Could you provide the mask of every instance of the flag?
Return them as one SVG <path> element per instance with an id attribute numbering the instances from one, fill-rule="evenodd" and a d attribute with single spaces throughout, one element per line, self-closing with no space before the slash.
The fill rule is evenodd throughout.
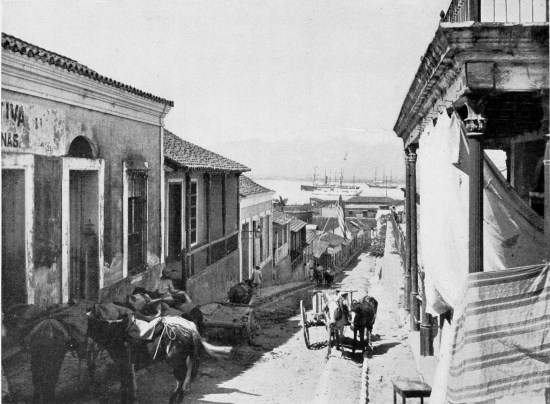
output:
<path id="1" fill-rule="evenodd" d="M 345 215 L 342 198 L 341 195 L 340 195 L 337 207 L 337 214 L 339 227 L 343 234 L 344 239 L 347 241 L 348 239 L 347 232 L 347 228 L 345 219 Z"/>

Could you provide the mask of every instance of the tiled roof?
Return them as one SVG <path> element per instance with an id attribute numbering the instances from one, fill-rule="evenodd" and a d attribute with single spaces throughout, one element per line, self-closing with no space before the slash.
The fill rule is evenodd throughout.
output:
<path id="1" fill-rule="evenodd" d="M 291 222 L 295 218 L 292 216 L 279 211 L 274 211 L 273 214 L 273 222 L 278 224 L 281 225 L 285 225 Z"/>
<path id="2" fill-rule="evenodd" d="M 315 238 L 317 234 L 317 231 L 312 229 L 312 230 L 307 229 L 306 232 L 306 242 L 307 244 L 311 244 Z"/>
<path id="3" fill-rule="evenodd" d="M 291 222 L 290 226 L 290 230 L 293 232 L 297 232 L 303 228 L 307 225 L 307 223 L 295 217 L 293 217 L 293 219 Z"/>
<path id="4" fill-rule="evenodd" d="M 186 141 L 180 138 L 168 130 L 164 129 L 164 155 L 166 159 L 175 164 L 184 168 L 196 171 L 233 172 L 240 172 L 251 171 L 248 167 L 210 151 Z"/>
<path id="5" fill-rule="evenodd" d="M 338 219 L 334 217 L 314 217 L 312 223 L 317 225 L 319 230 L 327 232 L 339 227 Z M 376 220 L 374 219 L 361 218 L 351 217 L 346 217 L 346 222 L 349 230 L 353 232 L 358 232 L 354 229 L 358 227 L 357 225 L 353 225 L 353 223 L 360 224 L 366 228 L 376 228 Z"/>
<path id="6" fill-rule="evenodd" d="M 329 246 L 329 242 L 324 240 L 323 239 L 322 241 L 320 236 L 316 236 L 318 237 L 315 237 L 312 243 L 313 247 L 313 254 L 316 259 L 320 258 L 326 251 Z"/>
<path id="7" fill-rule="evenodd" d="M 274 193 L 274 191 L 260 185 L 252 180 L 247 176 L 241 175 L 239 178 L 239 195 L 246 197 L 266 193 Z"/>
<path id="8" fill-rule="evenodd" d="M 346 241 L 343 237 L 330 232 L 326 232 L 321 235 L 321 240 L 324 241 L 328 242 L 331 247 L 336 247 L 340 245 L 346 245 L 350 244 L 350 241 Z"/>
<path id="9" fill-rule="evenodd" d="M 398 201 L 397 200 L 387 197 L 381 196 L 383 197 L 375 197 L 355 196 L 345 201 L 345 204 L 352 203 L 375 204 L 386 204 L 388 205 L 393 204 Z"/>
<path id="10" fill-rule="evenodd" d="M 93 80 L 122 90 L 149 100 L 173 107 L 173 102 L 140 90 L 107 77 L 101 75 L 86 66 L 81 64 L 76 61 L 66 57 L 39 47 L 10 35 L 2 33 L 2 47 L 4 51 L 8 51 L 41 61 L 46 64 L 52 65 L 72 73 L 87 77 Z"/>

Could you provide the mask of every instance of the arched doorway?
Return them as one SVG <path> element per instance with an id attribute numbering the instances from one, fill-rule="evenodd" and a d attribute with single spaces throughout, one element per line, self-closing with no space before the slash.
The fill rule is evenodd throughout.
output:
<path id="1" fill-rule="evenodd" d="M 100 215 L 98 198 L 99 182 L 99 174 L 96 147 L 86 136 L 78 136 L 71 142 L 68 152 L 67 164 L 69 184 L 69 219 L 69 256 L 68 281 L 68 298 L 77 300 L 84 299 L 97 299 L 99 290 L 99 246 L 98 241 L 99 219 Z"/>

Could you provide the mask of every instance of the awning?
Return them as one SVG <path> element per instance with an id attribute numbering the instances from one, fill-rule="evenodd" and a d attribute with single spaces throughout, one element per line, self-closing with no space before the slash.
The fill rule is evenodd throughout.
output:
<path id="1" fill-rule="evenodd" d="M 299 231 L 307 225 L 307 223 L 301 220 L 294 217 L 290 224 L 290 230 L 293 232 L 297 232 Z"/>

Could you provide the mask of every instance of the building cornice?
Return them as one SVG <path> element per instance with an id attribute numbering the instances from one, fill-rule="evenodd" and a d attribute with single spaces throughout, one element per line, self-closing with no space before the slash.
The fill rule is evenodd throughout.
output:
<path id="1" fill-rule="evenodd" d="M 517 64 L 548 64 L 548 23 L 540 23 L 519 25 L 495 23 L 470 23 L 441 23 L 422 60 L 404 101 L 394 128 L 395 133 L 407 143 L 411 134 L 427 115 L 436 102 L 445 96 L 447 90 L 464 72 L 464 65 L 468 62 L 507 62 Z M 456 97 L 467 92 L 466 86 L 459 86 L 458 93 L 452 96 Z"/>
<path id="2" fill-rule="evenodd" d="M 257 194 L 250 196 L 242 196 L 241 194 L 241 200 L 240 204 L 241 208 L 243 208 L 253 206 L 262 203 L 271 202 L 273 199 L 275 192 L 264 192 L 266 193 Z"/>
<path id="3" fill-rule="evenodd" d="M 159 126 L 171 107 L 170 105 L 162 104 L 93 80 L 58 68 L 33 59 L 21 57 L 8 52 L 2 52 L 2 89 L 62 103 L 121 117 L 132 120 Z"/>

